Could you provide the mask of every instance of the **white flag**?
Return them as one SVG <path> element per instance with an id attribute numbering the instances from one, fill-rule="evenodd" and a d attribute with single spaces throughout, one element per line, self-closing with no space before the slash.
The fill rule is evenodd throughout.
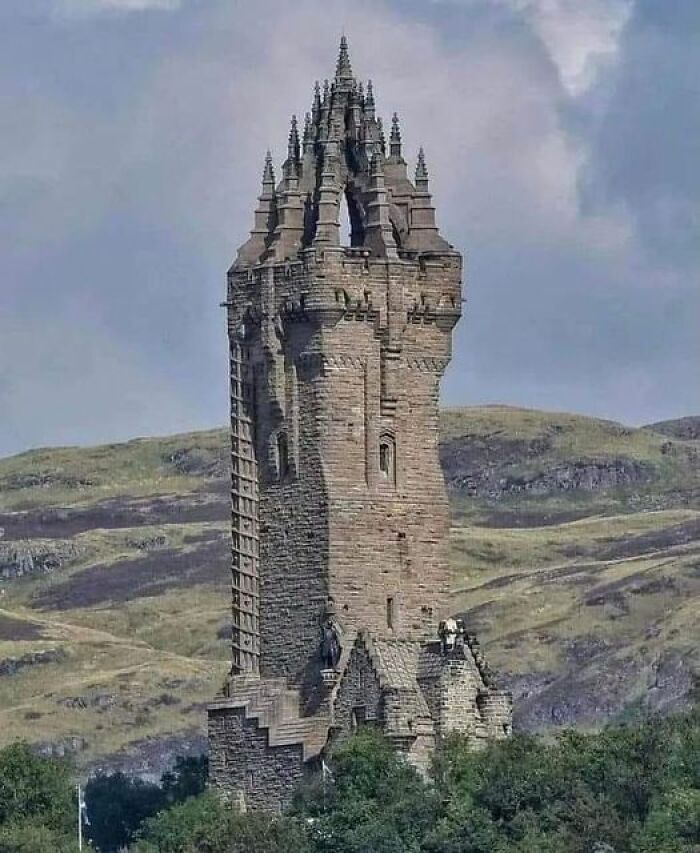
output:
<path id="1" fill-rule="evenodd" d="M 90 822 L 88 816 L 86 803 L 84 797 L 84 793 L 81 787 L 78 785 L 78 805 L 80 818 L 85 826 L 89 826 Z"/>

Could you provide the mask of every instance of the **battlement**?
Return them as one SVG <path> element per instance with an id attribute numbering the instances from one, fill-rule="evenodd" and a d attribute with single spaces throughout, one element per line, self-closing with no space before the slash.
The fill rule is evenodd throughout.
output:
<path id="1" fill-rule="evenodd" d="M 398 299 L 407 323 L 437 323 L 450 330 L 460 317 L 462 297 L 461 280 L 462 271 L 461 256 L 455 252 L 403 252 L 394 259 L 376 258 L 367 248 L 339 247 L 334 250 L 309 248 L 301 252 L 298 259 L 231 270 L 228 278 L 227 305 L 230 310 L 229 320 L 235 325 L 247 314 L 249 321 L 260 322 L 264 318 L 284 318 L 292 322 L 322 322 L 330 317 L 332 323 L 341 318 L 379 322 L 380 327 L 386 325 L 385 308 L 390 290 L 399 290 Z"/>

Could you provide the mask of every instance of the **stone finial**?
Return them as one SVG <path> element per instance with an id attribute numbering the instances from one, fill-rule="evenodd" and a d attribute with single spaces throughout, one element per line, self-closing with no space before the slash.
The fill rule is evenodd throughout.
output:
<path id="1" fill-rule="evenodd" d="M 419 150 L 415 173 L 415 192 L 409 207 L 409 214 L 410 232 L 406 247 L 412 250 L 423 251 L 443 251 L 450 248 L 446 242 L 439 234 L 435 220 L 435 214 L 429 189 L 429 179 L 424 150 L 421 146 Z"/>
<path id="2" fill-rule="evenodd" d="M 364 245 L 376 255 L 395 259 L 397 252 L 389 211 L 389 201 L 385 181 L 383 162 L 383 155 L 376 150 L 372 156 L 370 168 L 370 182 L 367 195 L 368 199 L 366 207 L 366 224 Z"/>
<path id="3" fill-rule="evenodd" d="M 353 76 L 351 65 L 349 57 L 348 46 L 346 37 L 343 33 L 341 37 L 335 76 L 337 80 L 351 80 Z"/>
<path id="4" fill-rule="evenodd" d="M 386 154 L 386 140 L 383 128 L 383 123 L 381 117 L 377 119 L 377 128 L 378 138 L 382 154 Z"/>
<path id="5" fill-rule="evenodd" d="M 265 157 L 262 179 L 262 189 L 254 215 L 254 224 L 249 238 L 239 249 L 235 265 L 239 267 L 245 267 L 258 263 L 265 250 L 267 241 L 276 223 L 276 201 L 275 178 L 271 152 L 267 150 Z"/>
<path id="6" fill-rule="evenodd" d="M 305 154 L 310 150 L 313 143 L 312 120 L 311 113 L 307 112 L 305 116 L 303 135 L 303 150 Z"/>
<path id="7" fill-rule="evenodd" d="M 264 193 L 268 186 L 270 192 L 274 191 L 275 182 L 274 171 L 271 152 L 268 148 L 266 152 L 263 174 L 262 181 L 263 189 Z"/>
<path id="8" fill-rule="evenodd" d="M 425 150 L 424 152 L 422 144 L 418 151 L 418 161 L 416 165 L 416 181 L 424 180 L 428 181 L 428 168 L 425 164 Z"/>
<path id="9" fill-rule="evenodd" d="M 298 162 L 300 154 L 300 145 L 298 128 L 296 115 L 292 115 L 290 129 L 288 139 L 288 158 L 295 164 Z"/>
<path id="10" fill-rule="evenodd" d="M 321 94 L 320 85 L 317 79 L 314 84 L 314 92 L 312 104 L 312 114 L 315 122 L 317 122 L 320 114 L 321 106 Z"/>
<path id="11" fill-rule="evenodd" d="M 428 192 L 428 168 L 425 163 L 425 154 L 422 145 L 418 151 L 418 161 L 416 164 L 416 189 L 420 192 Z"/>
<path id="12" fill-rule="evenodd" d="M 394 112 L 392 118 L 392 124 L 390 138 L 390 156 L 400 158 L 401 156 L 401 136 L 398 116 L 396 112 Z"/>
<path id="13" fill-rule="evenodd" d="M 313 245 L 339 246 L 340 240 L 339 216 L 340 202 L 340 188 L 338 184 L 336 171 L 337 163 L 337 144 L 334 139 L 330 139 L 325 146 L 323 157 L 321 174 L 318 189 L 318 213 L 313 241 Z"/>
<path id="14" fill-rule="evenodd" d="M 325 79 L 323 85 L 323 96 L 322 101 L 324 108 L 328 103 L 330 91 L 330 88 L 328 79 Z"/>
<path id="15" fill-rule="evenodd" d="M 370 79 L 367 84 L 367 92 L 365 100 L 365 113 L 368 119 L 373 119 L 375 116 L 375 101 L 372 80 Z"/>

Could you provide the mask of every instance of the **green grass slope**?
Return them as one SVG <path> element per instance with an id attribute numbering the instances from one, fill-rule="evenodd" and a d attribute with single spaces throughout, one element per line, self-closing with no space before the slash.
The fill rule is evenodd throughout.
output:
<path id="1" fill-rule="evenodd" d="M 479 634 L 491 661 L 516 698 L 516 723 L 521 727 L 538 729 L 571 723 L 587 727 L 634 714 L 684 706 L 693 691 L 698 671 L 700 580 L 700 468 L 698 440 L 649 428 L 637 429 L 581 416 L 491 406 L 445 410 L 442 419 L 441 457 L 453 508 L 452 553 L 455 576 L 453 606 Z M 204 708 L 227 670 L 229 622 L 228 447 L 223 429 L 88 448 L 48 448 L 0 460 L 0 742 L 26 736 L 47 753 L 71 752 L 79 765 L 159 773 L 177 752 L 198 751 L 204 746 Z"/>

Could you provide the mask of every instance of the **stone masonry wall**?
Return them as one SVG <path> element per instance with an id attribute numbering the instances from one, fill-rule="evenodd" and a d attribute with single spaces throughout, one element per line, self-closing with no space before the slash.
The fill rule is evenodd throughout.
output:
<path id="1" fill-rule="evenodd" d="M 451 353 L 451 330 L 460 312 L 461 261 L 456 253 L 390 261 L 343 249 L 303 251 L 297 261 L 233 273 L 229 281 L 229 326 L 233 331 L 244 317 L 251 340 L 260 498 L 260 625 L 263 675 L 283 675 L 313 691 L 317 687 L 319 630 L 327 600 L 333 598 L 338 622 L 349 638 L 360 626 L 390 636 L 433 637 L 449 593 L 448 541 L 449 512 L 437 447 L 439 382 Z M 380 443 L 391 444 L 393 457 L 388 475 L 380 470 Z M 280 441 L 284 442 L 287 460 L 280 460 Z"/>
<path id="2" fill-rule="evenodd" d="M 382 693 L 377 674 L 365 649 L 356 645 L 352 650 L 333 704 L 333 724 L 337 739 L 342 739 L 351 733 L 360 724 L 383 725 L 384 715 Z"/>
<path id="3" fill-rule="evenodd" d="M 295 788 L 304 777 L 304 771 L 301 745 L 268 747 L 266 730 L 258 728 L 254 721 L 246 720 L 242 709 L 221 708 L 209 710 L 209 783 L 212 788 L 245 808 L 259 808 L 275 811 L 287 805 Z"/>
<path id="4" fill-rule="evenodd" d="M 260 473 L 260 506 L 261 642 L 262 652 L 261 671 L 263 675 L 287 675 L 295 684 L 313 679 L 313 664 L 317 664 L 320 625 L 328 595 L 328 503 L 320 451 L 320 426 L 316 418 L 318 397 L 324 381 L 319 368 L 313 362 L 296 360 L 298 367 L 294 373 L 293 406 L 277 421 L 260 419 L 259 444 L 268 451 Z M 290 470 L 286 474 L 279 471 L 276 443 L 281 430 L 287 435 Z M 293 338 L 288 347 L 293 351 L 294 343 Z"/>
<path id="5" fill-rule="evenodd" d="M 512 696 L 504 691 L 488 690 L 480 695 L 478 699 L 478 706 L 484 721 L 487 738 L 496 739 L 501 739 L 512 734 Z"/>
<path id="6" fill-rule="evenodd" d="M 477 700 L 479 695 L 480 683 L 479 675 L 466 659 L 446 660 L 440 680 L 440 706 L 439 729 L 440 735 L 444 736 L 453 732 L 466 735 L 477 740 L 485 740 L 486 730 Z"/>

